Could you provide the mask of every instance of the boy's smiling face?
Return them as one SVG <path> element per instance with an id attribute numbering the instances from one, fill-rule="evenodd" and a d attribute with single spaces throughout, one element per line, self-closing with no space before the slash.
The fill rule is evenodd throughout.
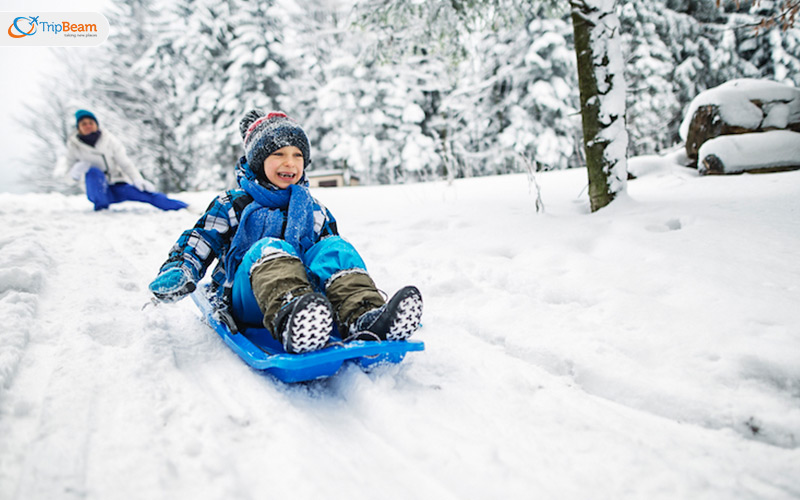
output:
<path id="1" fill-rule="evenodd" d="M 301 150 L 294 146 L 286 146 L 277 150 L 268 156 L 264 162 L 263 168 L 267 179 L 274 185 L 281 189 L 286 189 L 292 184 L 299 182 L 303 175 L 304 169 L 304 159 Z"/>

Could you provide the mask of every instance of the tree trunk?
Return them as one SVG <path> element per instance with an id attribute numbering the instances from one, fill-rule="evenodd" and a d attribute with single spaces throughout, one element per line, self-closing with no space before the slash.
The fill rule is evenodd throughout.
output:
<path id="1" fill-rule="evenodd" d="M 625 190 L 627 177 L 626 154 L 628 139 L 625 123 L 625 85 L 623 75 L 623 63 L 619 37 L 620 25 L 614 10 L 614 0 L 570 0 L 578 67 L 578 76 L 591 209 L 593 212 L 607 205 L 621 192 Z"/>

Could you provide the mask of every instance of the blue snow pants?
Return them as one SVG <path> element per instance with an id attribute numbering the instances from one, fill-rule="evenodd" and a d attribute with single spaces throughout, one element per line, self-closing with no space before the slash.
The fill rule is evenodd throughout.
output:
<path id="1" fill-rule="evenodd" d="M 259 240 L 246 252 L 241 263 L 235 272 L 232 290 L 232 303 L 234 316 L 238 321 L 251 324 L 262 324 L 263 315 L 254 296 L 250 279 L 253 268 L 265 259 L 290 256 L 301 259 L 305 266 L 309 281 L 316 291 L 321 292 L 332 277 L 341 271 L 356 269 L 367 271 L 364 262 L 352 244 L 338 236 L 331 236 L 321 240 L 301 255 L 285 240 L 269 237 Z"/>
<path id="2" fill-rule="evenodd" d="M 142 191 L 132 185 L 125 183 L 108 184 L 105 173 L 93 166 L 85 173 L 86 191 L 88 199 L 95 204 L 93 208 L 97 211 L 108 208 L 110 204 L 126 201 L 136 201 L 148 203 L 162 210 L 179 210 L 189 206 L 182 201 L 171 199 L 162 193 Z"/>

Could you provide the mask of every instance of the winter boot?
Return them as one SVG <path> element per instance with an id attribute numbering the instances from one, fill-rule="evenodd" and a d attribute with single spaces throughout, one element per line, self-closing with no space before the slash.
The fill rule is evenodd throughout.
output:
<path id="1" fill-rule="evenodd" d="M 352 324 L 359 317 L 366 312 L 380 307 L 385 304 L 385 300 L 366 271 L 358 270 L 349 270 L 335 277 L 327 284 L 325 292 L 333 307 L 339 332 L 342 338 L 347 338 Z"/>
<path id="2" fill-rule="evenodd" d="M 332 329 L 332 311 L 326 298 L 314 293 L 308 281 L 303 263 L 297 257 L 283 256 L 264 261 L 256 265 L 251 272 L 250 280 L 254 295 L 263 315 L 263 323 L 275 339 L 280 341 L 287 352 L 306 352 L 323 347 L 327 342 Z"/>
<path id="3" fill-rule="evenodd" d="M 277 332 L 277 339 L 281 341 L 285 351 L 292 354 L 300 354 L 317 350 L 323 348 L 328 342 L 333 326 L 333 316 L 330 304 L 325 297 L 317 293 L 308 293 L 292 300 L 279 310 L 275 318 L 272 331 Z"/>
<path id="4" fill-rule="evenodd" d="M 419 290 L 413 286 L 407 286 L 399 291 L 384 305 L 378 308 L 370 310 L 360 315 L 350 326 L 350 336 L 363 337 L 365 332 L 369 332 L 382 340 L 398 341 L 407 339 L 419 328 L 423 303 Z"/>

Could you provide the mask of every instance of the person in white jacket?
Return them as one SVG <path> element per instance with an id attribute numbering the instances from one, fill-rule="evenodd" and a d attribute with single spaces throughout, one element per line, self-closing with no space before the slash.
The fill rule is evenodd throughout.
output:
<path id="1" fill-rule="evenodd" d="M 107 209 L 111 204 L 126 201 L 136 201 L 148 203 L 163 210 L 176 210 L 186 208 L 187 204 L 178 200 L 171 199 L 162 193 L 156 191 L 152 183 L 143 178 L 141 174 L 127 155 L 121 142 L 106 130 L 100 131 L 98 120 L 92 112 L 82 109 L 75 113 L 77 130 L 67 140 L 66 164 L 71 167 L 70 174 L 76 181 L 84 180 L 88 199 L 93 202 L 95 210 Z"/>

